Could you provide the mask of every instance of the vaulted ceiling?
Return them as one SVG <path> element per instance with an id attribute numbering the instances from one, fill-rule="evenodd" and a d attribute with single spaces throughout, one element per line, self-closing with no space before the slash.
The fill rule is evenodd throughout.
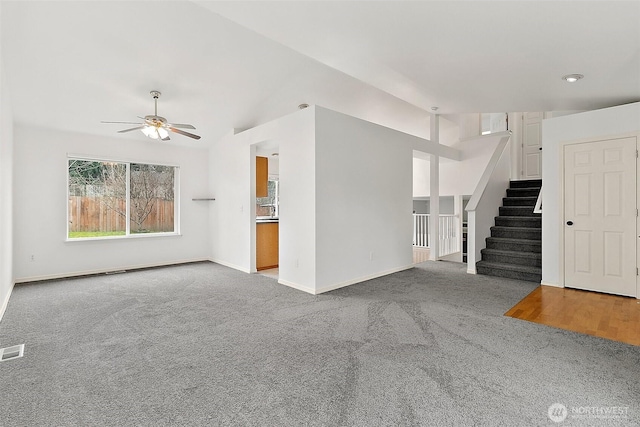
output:
<path id="1" fill-rule="evenodd" d="M 427 138 L 431 107 L 448 116 L 469 112 L 588 110 L 640 100 L 640 1 L 374 1 L 222 2 L 184 1 L 2 1 L 0 5 L 2 62 L 9 84 L 15 121 L 41 127 L 128 138 L 145 138 L 140 133 L 116 134 L 119 125 L 100 124 L 100 120 L 131 121 L 154 111 L 150 90 L 161 90 L 158 113 L 173 122 L 194 124 L 204 139 L 198 142 L 176 136 L 171 143 L 194 146 L 210 144 L 234 128 L 247 128 L 295 111 L 300 103 L 317 104 Z M 585 79 L 570 85 L 560 79 L 569 73 L 584 73 Z"/>

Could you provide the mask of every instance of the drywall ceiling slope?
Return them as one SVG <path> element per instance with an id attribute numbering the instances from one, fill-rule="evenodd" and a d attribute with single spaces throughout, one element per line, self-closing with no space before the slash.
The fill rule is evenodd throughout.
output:
<path id="1" fill-rule="evenodd" d="M 433 106 L 439 106 L 442 113 L 520 111 L 587 110 L 640 100 L 640 1 L 473 1 L 405 1 L 221 2 L 202 1 L 203 6 L 327 65 L 335 68 L 428 111 Z M 574 85 L 565 84 L 560 77 L 570 73 L 583 73 L 586 79 Z"/>
<path id="2" fill-rule="evenodd" d="M 119 138 L 123 141 L 145 138 L 140 132 L 115 133 L 126 126 L 101 124 L 100 120 L 136 122 L 138 117 L 153 113 L 153 101 L 148 92 L 153 89 L 162 91 L 158 113 L 173 122 L 194 124 L 202 138 L 199 142 L 179 136 L 172 137 L 170 144 L 205 147 L 233 129 L 251 127 L 295 111 L 300 103 L 316 104 L 420 136 L 428 136 L 428 114 L 421 109 L 231 21 L 193 2 L 182 1 L 46 1 L 4 2 L 1 27 L 6 70 L 13 101 L 14 118 L 19 124 Z"/>

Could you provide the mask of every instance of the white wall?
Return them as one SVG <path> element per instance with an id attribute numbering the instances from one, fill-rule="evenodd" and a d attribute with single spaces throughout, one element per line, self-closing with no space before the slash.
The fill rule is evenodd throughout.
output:
<path id="1" fill-rule="evenodd" d="M 209 259 L 208 226 L 209 202 L 191 201 L 195 197 L 207 197 L 208 189 L 207 151 L 163 144 L 141 137 L 140 141 L 101 137 L 20 126 L 16 126 L 14 132 L 14 275 L 17 281 L 23 281 L 198 260 Z M 98 158 L 180 165 L 180 210 L 181 236 L 136 238 L 66 242 L 67 200 L 67 154 L 85 155 Z"/>
<path id="2" fill-rule="evenodd" d="M 278 159 L 280 188 L 279 259 L 279 273 L 281 282 L 312 293 L 315 286 L 315 137 L 315 107 L 310 107 L 235 135 L 231 134 L 214 144 L 210 152 L 211 187 L 217 201 L 212 205 L 211 218 L 212 260 L 219 263 L 247 272 L 255 272 L 255 145 L 265 141 L 277 142 L 280 155 Z"/>
<path id="3" fill-rule="evenodd" d="M 500 136 L 488 135 L 470 139 L 462 140 L 450 146 L 461 151 L 461 161 L 454 161 L 441 157 L 440 168 L 440 196 L 465 195 L 471 195 L 484 171 L 494 150 L 500 140 Z M 413 197 L 425 197 L 430 195 L 429 161 L 419 158 L 413 158 Z"/>
<path id="4" fill-rule="evenodd" d="M 471 113 L 467 114 L 461 114 L 458 116 L 459 132 L 459 138 L 462 139 L 472 138 L 480 135 L 481 133 L 480 113 Z"/>
<path id="5" fill-rule="evenodd" d="M 412 210 L 411 183 L 411 162 L 414 145 L 428 142 L 419 138 L 319 107 L 313 106 L 235 135 L 230 134 L 212 146 L 210 157 L 211 187 L 216 199 L 211 212 L 212 260 L 246 272 L 255 272 L 255 221 L 250 206 L 255 205 L 255 145 L 264 142 L 277 142 L 279 150 L 280 210 L 279 235 L 279 282 L 312 293 L 318 293 L 411 266 L 412 260 L 411 244 Z"/>
<path id="6" fill-rule="evenodd" d="M 2 54 L 2 44 L 0 38 L 0 319 L 1 319 L 8 303 L 13 285 L 13 269 L 12 265 L 13 253 L 13 197 L 12 193 L 13 177 L 13 124 L 10 101 L 3 65 Z M 2 6 L 0 1 L 0 16 Z"/>
<path id="7" fill-rule="evenodd" d="M 640 131 L 640 102 L 626 105 L 548 119 L 543 120 L 542 134 L 543 154 L 542 166 L 543 190 L 542 202 L 543 207 L 542 226 L 542 283 L 557 286 L 564 286 L 561 263 L 562 257 L 560 251 L 561 246 L 563 218 L 561 216 L 563 202 L 560 197 L 560 189 L 562 185 L 561 163 L 562 159 L 562 143 L 593 138 L 617 136 Z"/>
<path id="8" fill-rule="evenodd" d="M 251 150 L 249 145 L 236 143 L 232 132 L 211 146 L 209 159 L 210 181 L 211 195 L 217 199 L 210 204 L 210 226 L 211 260 L 247 272 L 251 271 L 249 252 L 250 248 L 251 232 L 249 227 L 252 217 L 252 205 L 256 203 L 250 196 L 252 189 L 255 195 L 255 181 L 252 186 L 252 172 L 250 159 Z M 255 164 L 252 171 L 255 178 Z"/>
<path id="9" fill-rule="evenodd" d="M 316 292 L 323 292 L 334 288 L 410 267 L 412 263 L 412 175 L 413 137 L 390 129 L 323 108 L 316 109 L 316 233 L 317 273 Z"/>

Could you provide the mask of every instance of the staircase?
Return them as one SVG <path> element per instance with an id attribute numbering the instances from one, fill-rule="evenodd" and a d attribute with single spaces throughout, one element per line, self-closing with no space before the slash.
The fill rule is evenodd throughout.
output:
<path id="1" fill-rule="evenodd" d="M 541 214 L 532 213 L 542 184 L 541 180 L 510 181 L 510 187 L 507 191 L 507 197 L 503 199 L 503 206 L 499 208 L 499 216 L 495 218 L 495 226 L 491 227 L 491 237 L 486 238 L 486 249 L 481 249 L 481 261 L 476 263 L 476 272 L 480 274 L 518 279 L 541 283 Z"/>

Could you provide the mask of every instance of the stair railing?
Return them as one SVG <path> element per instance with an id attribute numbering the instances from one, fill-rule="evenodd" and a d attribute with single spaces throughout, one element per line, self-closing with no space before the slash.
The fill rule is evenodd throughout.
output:
<path id="1" fill-rule="evenodd" d="M 465 209 L 468 214 L 467 255 L 467 273 L 476 274 L 476 262 L 481 259 L 481 251 L 486 245 L 486 238 L 490 236 L 490 228 L 493 224 L 494 218 L 498 215 L 502 200 L 506 195 L 506 190 L 509 186 L 510 174 L 510 157 L 508 148 L 511 135 L 511 130 L 494 134 L 501 137 Z"/>
<path id="2" fill-rule="evenodd" d="M 541 187 L 539 193 L 534 209 L 533 213 L 542 213 L 542 193 L 543 189 L 541 185 Z"/>

